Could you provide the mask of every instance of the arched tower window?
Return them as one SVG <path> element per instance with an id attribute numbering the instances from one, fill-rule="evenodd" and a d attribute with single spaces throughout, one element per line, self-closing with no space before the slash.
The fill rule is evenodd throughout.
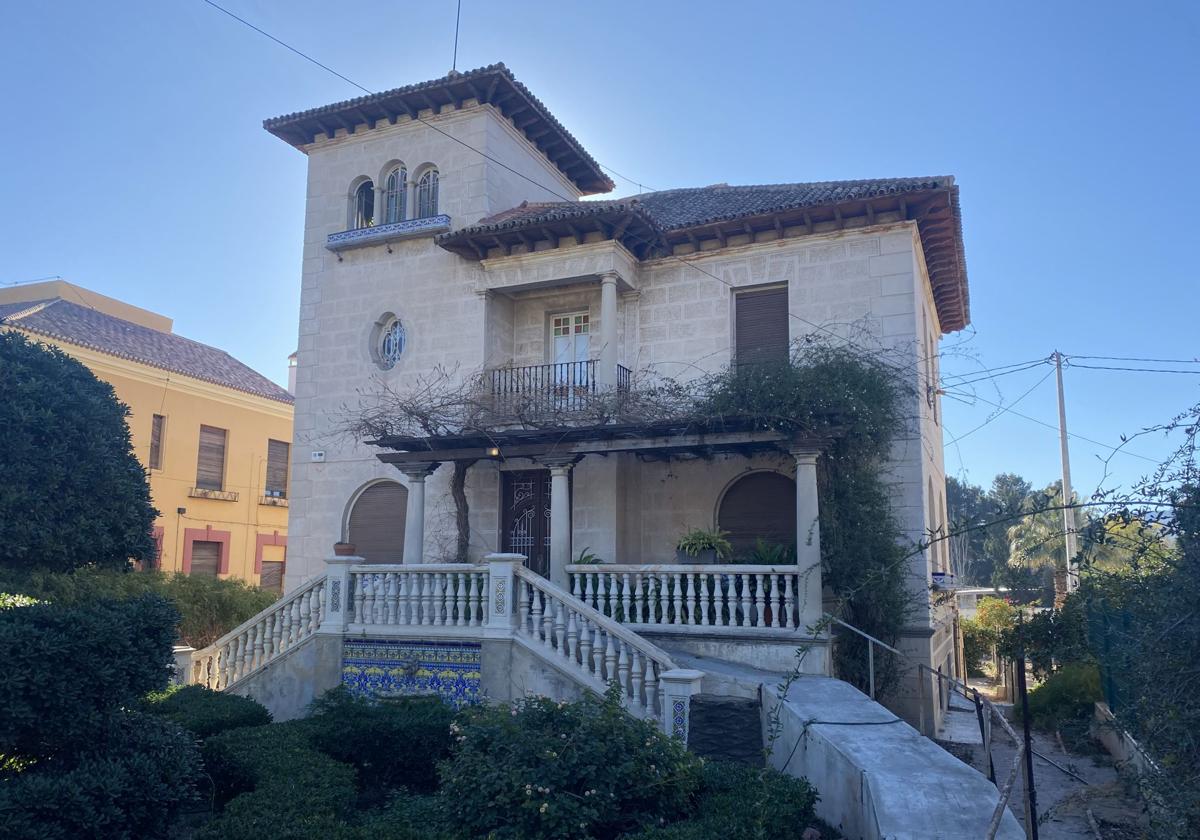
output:
<path id="1" fill-rule="evenodd" d="M 420 176 L 417 186 L 417 218 L 428 218 L 438 214 L 438 194 L 439 174 L 436 169 L 429 169 Z"/>
<path id="2" fill-rule="evenodd" d="M 388 173 L 385 183 L 385 214 L 384 223 L 389 224 L 404 221 L 406 214 L 407 170 L 402 164 L 394 168 Z"/>
<path id="3" fill-rule="evenodd" d="M 374 186 L 372 181 L 368 180 L 360 184 L 357 188 L 354 195 L 354 229 L 373 226 L 375 213 Z"/>

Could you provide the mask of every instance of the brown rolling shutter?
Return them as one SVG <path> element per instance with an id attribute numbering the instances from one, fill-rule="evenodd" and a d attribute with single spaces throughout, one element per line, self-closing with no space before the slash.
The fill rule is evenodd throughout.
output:
<path id="1" fill-rule="evenodd" d="M 225 462 L 226 430 L 202 425 L 200 429 L 198 462 L 196 486 L 201 489 L 222 490 Z"/>
<path id="2" fill-rule="evenodd" d="M 152 428 L 149 458 L 149 467 L 152 469 L 162 469 L 162 446 L 165 417 L 161 415 L 156 414 L 152 416 Z"/>
<path id="3" fill-rule="evenodd" d="M 728 532 L 735 556 L 747 554 L 754 549 L 757 539 L 761 538 L 768 543 L 794 546 L 796 541 L 796 492 L 794 479 L 770 471 L 746 475 L 729 488 L 722 500 L 718 516 L 718 527 Z"/>
<path id="4" fill-rule="evenodd" d="M 786 361 L 788 357 L 789 334 L 787 288 L 783 287 L 770 289 L 737 293 L 735 300 L 735 360 L 738 365 Z"/>
<path id="5" fill-rule="evenodd" d="M 349 542 L 355 545 L 357 555 L 361 556 L 369 563 L 397 564 L 403 562 L 403 548 L 408 490 L 397 482 L 381 482 L 366 489 L 355 502 L 349 520 L 347 537 Z M 422 558 L 414 558 L 411 562 L 420 563 Z"/>
<path id="6" fill-rule="evenodd" d="M 282 593 L 282 588 L 285 564 L 281 561 L 263 561 L 261 566 L 260 583 L 259 585 L 261 589 Z"/>
<path id="7" fill-rule="evenodd" d="M 221 543 L 213 541 L 194 541 L 192 545 L 190 576 L 196 576 L 217 577 L 219 565 Z"/>
<path id="8" fill-rule="evenodd" d="M 275 440 L 268 440 L 268 458 L 266 478 L 266 495 L 282 498 L 286 498 L 287 493 L 288 467 L 290 448 L 288 443 Z"/>

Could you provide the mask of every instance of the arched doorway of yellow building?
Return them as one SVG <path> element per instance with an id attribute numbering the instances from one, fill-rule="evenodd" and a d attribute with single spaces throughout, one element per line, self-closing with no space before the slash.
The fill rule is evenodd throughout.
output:
<path id="1" fill-rule="evenodd" d="M 403 562 L 403 553 L 408 489 L 398 482 L 387 480 L 379 480 L 363 486 L 352 497 L 347 509 L 343 531 L 345 541 L 354 544 L 356 553 L 369 563 L 396 564 Z"/>

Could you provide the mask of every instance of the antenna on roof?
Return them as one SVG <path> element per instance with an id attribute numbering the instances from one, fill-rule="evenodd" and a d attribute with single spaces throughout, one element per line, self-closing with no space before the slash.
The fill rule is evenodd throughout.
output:
<path id="1" fill-rule="evenodd" d="M 456 20 L 454 44 L 452 64 L 452 73 L 456 72 L 457 58 L 457 52 L 461 14 L 461 9 L 462 1 L 458 0 L 457 5 Z"/>

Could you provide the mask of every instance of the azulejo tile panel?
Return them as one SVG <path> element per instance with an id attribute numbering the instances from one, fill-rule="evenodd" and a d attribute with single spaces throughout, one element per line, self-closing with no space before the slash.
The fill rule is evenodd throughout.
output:
<path id="1" fill-rule="evenodd" d="M 353 694 L 376 697 L 416 696 L 435 694 L 456 708 L 478 703 L 480 699 L 480 676 L 481 648 L 478 643 L 458 642 L 430 642 L 403 640 L 346 639 L 343 650 L 342 682 Z"/>

